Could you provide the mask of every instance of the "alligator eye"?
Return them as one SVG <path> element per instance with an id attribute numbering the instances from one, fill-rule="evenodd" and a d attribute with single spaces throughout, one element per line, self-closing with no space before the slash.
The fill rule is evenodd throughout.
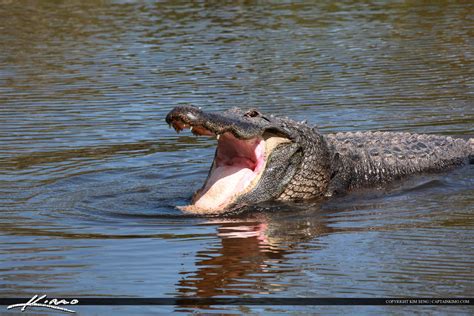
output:
<path id="1" fill-rule="evenodd" d="M 261 113 L 256 110 L 250 110 L 244 114 L 244 116 L 249 117 L 256 117 L 261 115 Z"/>

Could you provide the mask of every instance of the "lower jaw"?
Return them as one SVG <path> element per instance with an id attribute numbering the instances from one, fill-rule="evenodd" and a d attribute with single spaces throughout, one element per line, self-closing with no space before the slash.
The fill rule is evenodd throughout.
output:
<path id="1" fill-rule="evenodd" d="M 177 207 L 181 210 L 188 213 L 202 215 L 217 215 L 232 211 L 239 207 L 238 202 L 242 196 L 244 196 L 254 188 L 258 182 L 263 172 L 259 172 L 247 183 L 241 188 L 243 189 L 231 194 L 219 196 L 218 200 L 213 199 L 207 190 L 205 195 L 200 193 L 205 189 L 205 187 L 196 192 L 191 205 Z M 210 192 L 216 194 L 223 192 Z M 247 169 L 249 173 L 253 172 L 249 169 Z M 225 186 L 221 185 L 221 187 L 225 190 Z M 227 188 L 230 192 L 231 190 L 229 186 Z M 215 187 L 219 189 L 219 185 Z"/>
<path id="2" fill-rule="evenodd" d="M 229 203 L 229 204 L 223 207 L 214 209 L 204 208 L 198 206 L 194 204 L 183 206 L 178 206 L 177 208 L 182 211 L 186 213 L 198 215 L 208 215 L 210 216 L 215 215 L 219 215 L 233 210 L 237 206 L 233 203 Z"/>
<path id="3" fill-rule="evenodd" d="M 251 182 L 255 177 L 254 171 L 250 169 L 237 166 L 234 167 L 230 166 L 218 167 L 213 170 L 208 180 L 213 185 L 203 188 L 203 194 L 198 194 L 194 200 L 193 203 L 196 207 L 206 209 L 211 209 L 211 210 L 224 208 L 228 205 L 246 190 Z"/>

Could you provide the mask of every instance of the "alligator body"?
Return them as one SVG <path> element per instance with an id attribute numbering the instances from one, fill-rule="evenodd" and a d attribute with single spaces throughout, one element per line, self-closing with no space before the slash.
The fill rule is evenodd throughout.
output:
<path id="1" fill-rule="evenodd" d="M 287 118 L 280 118 L 265 115 L 256 110 L 242 111 L 236 108 L 220 113 L 210 113 L 191 106 L 181 106 L 172 110 L 166 117 L 166 121 L 178 131 L 189 127 L 195 135 L 217 136 L 218 142 L 215 157 L 205 184 L 195 193 L 191 205 L 180 208 L 185 211 L 200 214 L 218 214 L 248 205 L 270 200 L 295 200 L 323 198 L 345 193 L 358 188 L 377 187 L 415 174 L 445 171 L 472 162 L 474 150 L 474 139 L 466 140 L 443 136 L 392 132 L 352 132 L 323 135 L 314 127 L 302 122 L 297 122 Z"/>

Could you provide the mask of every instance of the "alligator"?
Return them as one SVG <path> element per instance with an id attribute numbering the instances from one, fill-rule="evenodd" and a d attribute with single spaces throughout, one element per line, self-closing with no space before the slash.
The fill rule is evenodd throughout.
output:
<path id="1" fill-rule="evenodd" d="M 180 207 L 182 211 L 204 215 L 215 215 L 237 210 L 244 206 L 273 200 L 284 201 L 292 201 L 308 199 L 324 199 L 349 192 L 361 188 L 380 187 L 415 174 L 441 172 L 474 162 L 474 138 L 467 140 L 445 136 L 399 132 L 342 132 L 323 135 L 317 128 L 306 123 L 264 114 L 255 109 L 244 111 L 238 108 L 234 108 L 221 112 L 205 112 L 200 108 L 192 106 L 178 106 L 169 112 L 165 121 L 178 132 L 186 128 L 190 129 L 193 134 L 217 137 L 217 147 L 213 162 L 204 185 L 193 196 L 191 205 Z"/>

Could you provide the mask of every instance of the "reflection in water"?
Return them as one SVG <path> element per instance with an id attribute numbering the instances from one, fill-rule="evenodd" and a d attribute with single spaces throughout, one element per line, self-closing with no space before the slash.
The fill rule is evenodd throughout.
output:
<path id="1" fill-rule="evenodd" d="M 298 269 L 288 265 L 286 256 L 292 253 L 292 248 L 306 240 L 310 240 L 328 233 L 332 230 L 320 222 L 318 216 L 312 217 L 310 223 L 306 218 L 302 221 L 297 219 L 281 227 L 278 223 L 278 219 L 273 219 L 267 214 L 262 214 L 257 219 L 243 222 L 239 220 L 222 222 L 218 220 L 207 222 L 213 225 L 218 224 L 218 235 L 220 239 L 220 244 L 197 252 L 196 272 L 183 272 L 184 277 L 178 284 L 178 293 L 188 296 L 195 297 L 237 296 L 247 294 L 263 294 L 276 293 L 286 290 L 287 284 L 278 284 L 278 275 L 297 273 Z"/>
<path id="2" fill-rule="evenodd" d="M 188 272 L 183 274 L 187 277 L 180 281 L 178 291 L 184 295 L 194 296 L 211 297 L 222 295 L 237 295 L 268 292 L 268 279 L 271 275 L 264 273 L 272 267 L 272 261 L 280 262 L 284 260 L 285 250 L 269 250 L 264 240 L 262 223 L 252 226 L 221 227 L 218 234 L 221 239 L 221 247 L 198 251 L 196 258 L 197 272 L 190 276 Z M 229 238 L 228 234 L 234 235 Z"/>
<path id="3" fill-rule="evenodd" d="M 186 204 L 193 191 L 201 186 L 212 158 L 216 140 L 175 133 L 166 126 L 163 118 L 172 107 L 187 103 L 217 111 L 231 106 L 256 107 L 265 112 L 315 123 L 322 132 L 368 130 L 423 132 L 472 137 L 474 118 L 473 97 L 472 3 L 361 2 L 277 3 L 263 5 L 251 3 L 99 2 L 57 1 L 0 1 L 0 182 L 0 296 L 25 296 L 42 292 L 55 296 L 197 296 L 210 297 L 226 295 L 290 297 L 353 296 L 474 296 L 473 201 L 473 167 L 377 192 L 323 203 L 270 204 L 257 211 L 226 219 L 207 219 L 184 216 L 174 206 Z M 253 313 L 261 310 L 226 307 L 223 312 Z"/>

